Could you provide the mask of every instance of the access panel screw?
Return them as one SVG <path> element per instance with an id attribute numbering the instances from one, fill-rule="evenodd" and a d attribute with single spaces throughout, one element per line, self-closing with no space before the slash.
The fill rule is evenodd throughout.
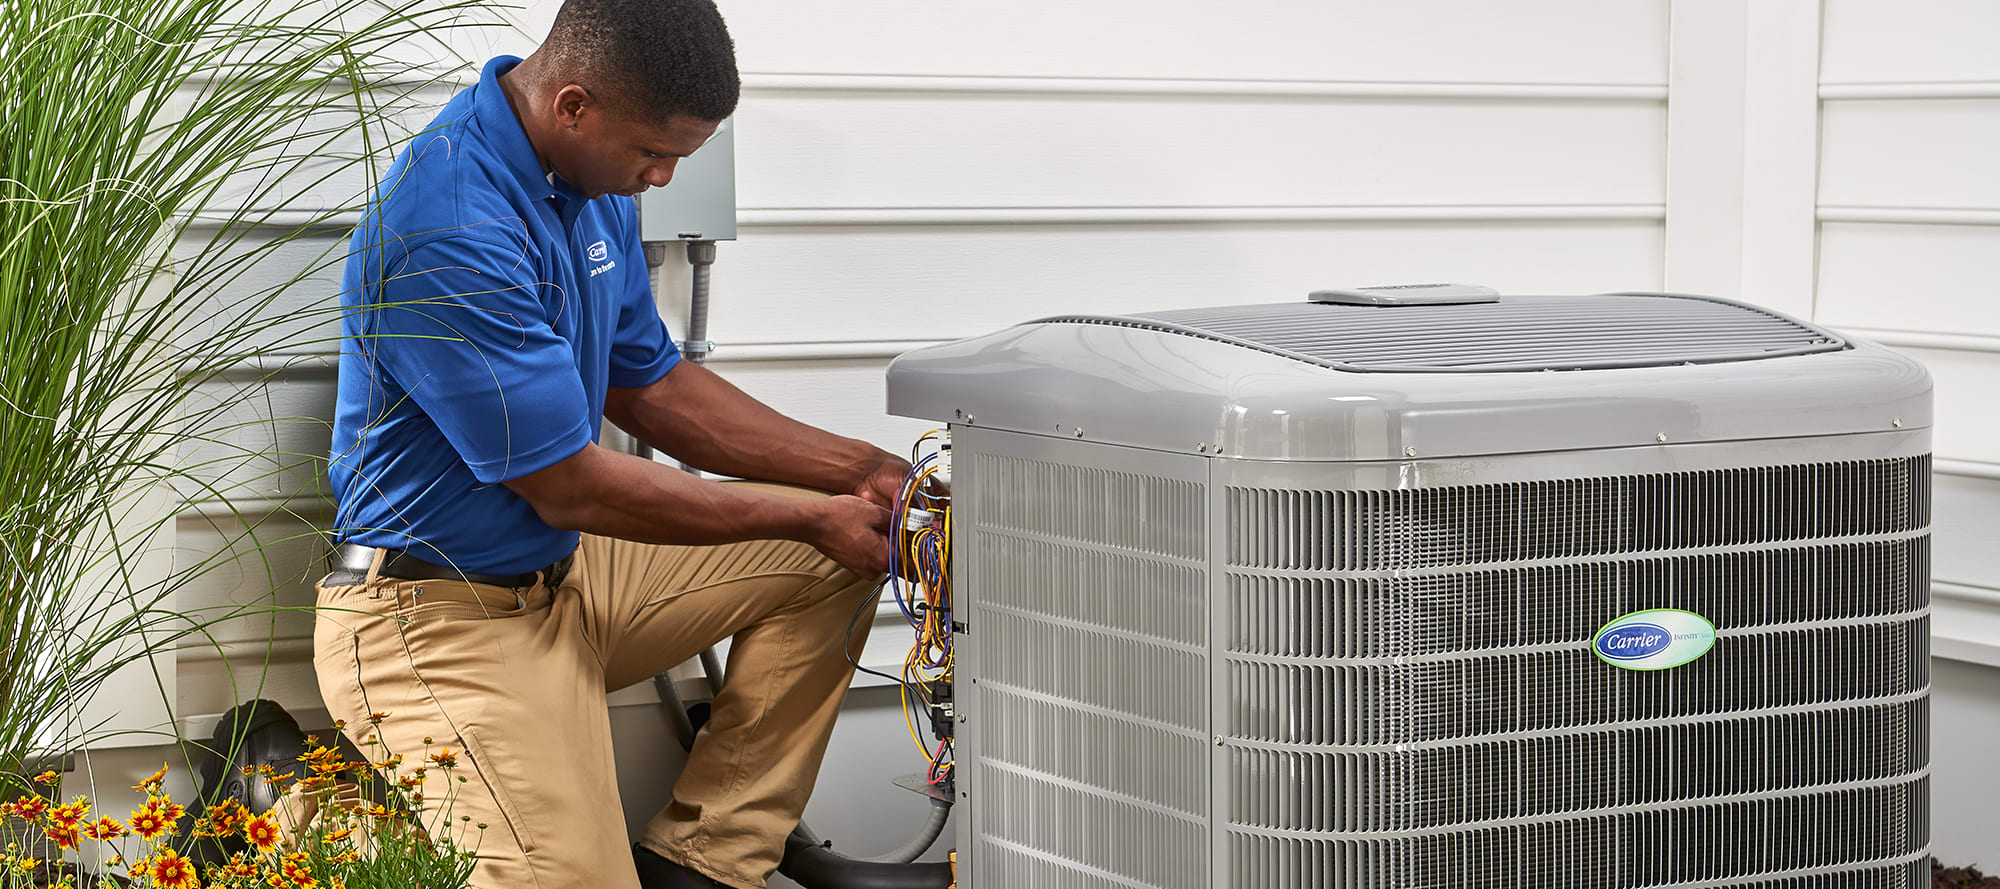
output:
<path id="1" fill-rule="evenodd" d="M 1902 428 L 1903 424 L 1902 418 L 1898 417 L 1893 419 L 1892 424 L 1893 428 Z"/>
<path id="2" fill-rule="evenodd" d="M 1414 457 L 1418 454 L 1416 450 L 1413 446 L 1404 448 L 1404 453 L 1406 457 Z"/>

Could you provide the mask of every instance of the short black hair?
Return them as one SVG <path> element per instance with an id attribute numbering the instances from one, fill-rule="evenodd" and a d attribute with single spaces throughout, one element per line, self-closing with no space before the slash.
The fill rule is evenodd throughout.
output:
<path id="1" fill-rule="evenodd" d="M 641 115 L 660 117 L 682 114 L 709 121 L 720 121 L 734 112 L 741 91 L 732 40 L 713 0 L 565 0 L 540 51 L 551 54 L 558 67 L 611 106 Z"/>

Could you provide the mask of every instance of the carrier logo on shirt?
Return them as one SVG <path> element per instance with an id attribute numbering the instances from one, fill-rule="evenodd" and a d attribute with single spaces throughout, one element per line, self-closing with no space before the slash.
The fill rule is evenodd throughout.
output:
<path id="1" fill-rule="evenodd" d="M 588 275 L 593 278 L 599 275 L 612 270 L 616 267 L 616 261 L 608 261 L 608 249 L 607 242 L 601 240 L 588 246 L 586 253 L 589 261 L 602 264 L 591 267 Z"/>

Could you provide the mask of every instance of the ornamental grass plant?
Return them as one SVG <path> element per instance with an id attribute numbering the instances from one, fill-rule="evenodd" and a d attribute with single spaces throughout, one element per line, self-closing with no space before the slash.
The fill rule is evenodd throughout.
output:
<path id="1" fill-rule="evenodd" d="M 462 29 L 493 27 L 499 6 L 477 0 L 14 0 L 0 17 L 0 800 L 44 798 L 34 777 L 69 754 L 126 733 L 194 755 L 174 727 L 114 725 L 87 713 L 110 679 L 150 686 L 170 714 L 175 702 L 150 655 L 170 648 L 215 645 L 217 626 L 291 611 L 274 600 L 179 609 L 176 593 L 233 559 L 247 562 L 275 587 L 308 567 L 279 563 L 269 552 L 314 537 L 310 518 L 285 497 L 247 509 L 243 500 L 289 490 L 314 498 L 325 452 L 285 453 L 268 426 L 325 419 L 277 416 L 251 403 L 287 367 L 338 350 L 338 276 L 349 230 L 363 213 L 388 154 L 432 110 L 416 99 L 453 85 L 467 68 L 450 38 Z M 174 522 L 196 505 L 231 528 L 220 552 L 171 552 Z M 269 667 L 268 647 L 253 638 L 247 666 L 221 658 L 236 701 L 261 691 L 233 686 L 239 667 Z M 87 756 L 79 758 L 81 784 L 96 787 Z M 42 818 L 74 814 L 56 799 Z"/>

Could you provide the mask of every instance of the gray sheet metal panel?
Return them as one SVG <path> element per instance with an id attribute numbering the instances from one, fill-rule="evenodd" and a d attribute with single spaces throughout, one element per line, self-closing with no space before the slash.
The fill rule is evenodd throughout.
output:
<path id="1" fill-rule="evenodd" d="M 1922 364 L 1862 340 L 1844 351 L 1721 364 L 1533 373 L 1347 373 L 1228 343 L 1148 330 L 1086 324 L 1032 324 L 905 354 L 888 369 L 888 409 L 893 414 L 1174 452 L 1285 461 L 1358 461 L 1453 457 L 1831 435 L 1930 427 L 1931 381 Z"/>
<path id="2" fill-rule="evenodd" d="M 1002 838 L 1004 849 L 987 842 L 1006 831 L 989 821 L 988 801 L 997 780 L 1007 781 L 1020 804 L 1023 786 L 1041 785 L 1033 804 L 1008 808 L 1009 821 L 1066 825 L 1078 835 L 1121 828 L 1092 820 L 1088 811 L 1039 812 L 1054 797 L 1125 811 L 1134 825 L 1170 806 L 1186 814 L 1167 821 L 1181 824 L 1213 811 L 1204 774 L 1184 774 L 1182 749 L 1205 761 L 1211 711 L 1206 684 L 1152 695 L 1129 663 L 1110 656 L 1120 643 L 1151 650 L 1163 658 L 1184 660 L 1199 651 L 1191 674 L 1206 677 L 1208 603 L 1201 602 L 1182 619 L 1162 616 L 1168 606 L 1061 613 L 1086 597 L 1015 592 L 1004 611 L 990 606 L 998 584 L 1019 583 L 1052 566 L 1080 579 L 1097 577 L 1081 564 L 1095 557 L 1116 569 L 1100 579 L 1106 599 L 1141 593 L 1150 569 L 1194 574 L 1194 589 L 1208 593 L 1206 516 L 1209 460 L 952 425 L 957 616 L 969 629 L 956 639 L 963 722 L 955 745 L 965 812 L 959 817 L 960 885 L 973 889 L 1006 889 L 1035 883 L 996 883 L 981 876 L 1016 878 L 1103 871 L 1129 881 L 1138 877 L 1104 865 L 1175 861 L 1199 850 L 1201 873 L 1160 872 L 1150 884 L 1168 887 L 1207 886 L 1207 840 L 1215 825 L 1203 823 L 1195 849 L 1169 843 L 1170 837 L 1145 835 L 1090 845 L 1091 853 L 1117 860 L 1074 861 L 1060 851 Z M 1104 645 L 1067 652 L 1085 669 L 1069 695 L 1001 693 L 983 679 L 1019 666 L 1020 646 L 995 648 L 994 621 L 1035 622 L 1051 639 L 1066 634 L 1098 638 Z M 1040 741 L 1011 735 L 1006 742 L 1052 766 L 1048 773 L 1031 763 L 989 764 L 1001 713 L 1030 699 L 1057 699 L 1082 703 Z M 1118 759 L 1145 765 L 1122 782 L 1062 775 L 1062 743 L 1090 736 L 1084 723 L 1130 732 L 1135 741 L 1116 751 Z M 1046 499 L 1033 483 L 1061 481 L 1043 471 L 1088 475 L 1103 485 L 1101 499 L 1084 490 L 1059 490 L 1077 509 L 1044 511 L 1033 501 Z M 1188 714 L 1193 722 L 1168 732 L 1150 726 L 1164 720 L 1132 715 L 1111 697 L 1163 714 Z M 1040 561 L 997 557 L 1003 536 L 1015 546 L 1061 550 L 1065 557 Z M 997 872 L 981 850 L 1009 855 L 1011 867 L 1035 867 L 1034 873 Z M 992 457 L 1009 461 L 1010 478 L 988 477 Z M 1163 499 L 1168 492 L 1197 506 L 1189 515 Z M 1004 502 L 1012 512 L 998 517 L 987 507 Z M 1198 782 L 1198 796 L 1189 799 L 1183 783 Z M 1171 647 L 1147 641 L 1178 636 Z"/>

